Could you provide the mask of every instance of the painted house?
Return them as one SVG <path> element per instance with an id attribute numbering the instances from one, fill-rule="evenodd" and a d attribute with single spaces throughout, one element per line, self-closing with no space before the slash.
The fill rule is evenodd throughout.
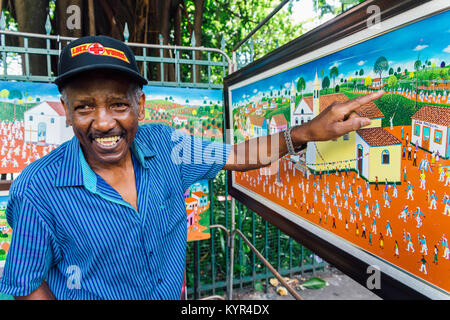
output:
<path id="1" fill-rule="evenodd" d="M 25 143 L 29 143 L 50 144 L 59 145 L 73 137 L 73 131 L 71 127 L 66 124 L 66 119 L 63 105 L 60 102 L 46 101 L 35 106 L 24 112 L 25 131 L 25 135 L 24 137 Z"/>
<path id="2" fill-rule="evenodd" d="M 197 221 L 196 222 L 196 218 L 195 211 L 190 209 L 188 209 L 186 210 L 187 214 L 187 229 L 189 230 L 191 226 L 195 225 Z"/>
<path id="3" fill-rule="evenodd" d="M 192 197 L 189 197 L 185 199 L 186 210 L 195 210 L 193 211 L 197 212 L 198 202 L 198 200 Z"/>
<path id="4" fill-rule="evenodd" d="M 310 97 L 303 97 L 300 101 L 300 102 L 296 108 L 295 107 L 291 110 L 294 110 L 291 116 L 291 126 L 300 125 L 309 121 L 313 118 L 313 112 L 311 107 L 313 102 L 313 98 L 312 96 Z"/>
<path id="5" fill-rule="evenodd" d="M 196 191 L 198 192 L 192 192 L 191 197 L 196 199 L 198 202 L 198 207 L 202 207 L 201 208 L 208 206 L 208 196 L 204 193 L 200 191 Z"/>
<path id="6" fill-rule="evenodd" d="M 272 99 L 268 108 L 270 109 L 268 110 L 273 110 L 277 108 L 277 104 L 275 100 L 276 99 Z"/>
<path id="7" fill-rule="evenodd" d="M 173 123 L 176 125 L 186 125 L 188 122 L 188 120 L 184 117 L 179 116 L 175 116 L 173 119 Z"/>
<path id="8" fill-rule="evenodd" d="M 417 111 L 411 118 L 412 119 L 410 140 L 412 144 L 417 145 L 423 149 L 432 152 L 439 152 L 440 157 L 450 158 L 450 108 L 437 106 L 425 105 Z"/>
<path id="9" fill-rule="evenodd" d="M 355 163 L 357 171 L 361 174 L 359 175 L 369 181 L 375 181 L 377 177 L 380 182 L 387 180 L 389 182 L 401 182 L 401 154 L 402 142 L 386 130 L 380 127 L 373 128 L 364 128 L 358 130 L 355 138 L 356 148 L 354 158 L 358 159 Z"/>
<path id="10" fill-rule="evenodd" d="M 374 78 L 371 85 L 373 87 L 380 87 L 382 84 L 382 79 L 380 78 Z"/>
<path id="11" fill-rule="evenodd" d="M 247 118 L 246 127 L 247 127 L 247 131 L 250 137 L 256 137 L 268 135 L 268 128 L 267 121 L 264 117 L 260 116 L 252 115 Z"/>
<path id="12" fill-rule="evenodd" d="M 281 113 L 276 115 L 275 115 L 271 118 L 269 127 L 270 133 L 271 134 L 273 134 L 284 131 L 287 129 L 287 121 L 283 113 Z"/>

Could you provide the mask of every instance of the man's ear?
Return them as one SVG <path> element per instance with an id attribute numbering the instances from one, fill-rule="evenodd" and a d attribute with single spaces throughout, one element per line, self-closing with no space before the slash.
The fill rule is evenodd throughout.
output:
<path id="1" fill-rule="evenodd" d="M 63 106 L 65 112 L 66 120 L 66 124 L 70 126 L 72 126 L 72 121 L 71 123 L 70 117 L 68 111 L 68 109 L 63 99 L 60 99 L 60 101 Z"/>
<path id="2" fill-rule="evenodd" d="M 145 118 L 145 100 L 146 98 L 145 93 L 142 92 L 142 96 L 141 94 L 138 104 L 138 119 L 139 121 L 143 121 Z"/>

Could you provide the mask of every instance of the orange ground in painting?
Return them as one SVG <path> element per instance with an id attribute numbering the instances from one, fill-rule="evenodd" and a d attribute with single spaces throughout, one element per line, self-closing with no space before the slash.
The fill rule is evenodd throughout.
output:
<path id="1" fill-rule="evenodd" d="M 288 160 L 284 159 L 280 160 L 280 176 L 284 182 L 282 188 L 275 184 L 276 175 L 266 176 L 256 170 L 245 173 L 235 173 L 236 183 L 263 196 L 306 219 L 369 252 L 385 260 L 450 293 L 450 258 L 444 257 L 445 249 L 441 239 L 448 239 L 450 232 L 450 213 L 444 215 L 444 195 L 450 195 L 450 183 L 445 187 L 445 181 L 439 181 L 438 164 L 450 167 L 450 160 L 440 159 L 432 168 L 433 172 L 425 172 L 426 178 L 425 190 L 420 188 L 419 169 L 407 157 L 401 160 L 402 176 L 402 183 L 397 185 L 398 197 L 393 196 L 393 189 L 390 184 L 387 193 L 390 198 L 390 207 L 384 207 L 385 201 L 383 194 L 385 187 L 384 182 L 380 182 L 378 192 L 374 184 L 370 185 L 371 199 L 366 196 L 365 180 L 358 178 L 353 170 L 348 177 L 342 172 L 337 175 L 333 172 L 321 177 L 312 175 L 307 179 L 298 171 L 289 170 Z M 406 165 L 407 171 L 407 178 L 414 186 L 414 200 L 407 200 L 407 184 L 403 179 L 403 169 Z M 429 209 L 430 203 L 427 192 L 431 194 L 434 189 L 437 196 L 436 209 Z M 419 148 L 417 156 L 417 166 L 426 155 L 431 162 L 431 154 Z M 334 200 L 330 197 L 336 190 L 336 182 L 339 183 L 341 195 L 336 197 L 338 206 L 333 205 Z M 418 227 L 416 211 L 418 206 L 423 213 L 422 225 Z M 401 127 L 394 127 L 393 131 L 387 126 L 388 131 L 401 139 Z M 326 204 L 322 204 L 322 191 L 328 182 L 330 193 L 325 195 Z M 375 217 L 373 208 L 377 199 L 380 206 L 380 217 Z M 398 216 L 407 204 L 409 215 L 405 220 Z M 426 237 L 427 254 L 423 250 L 418 238 Z M 414 250 L 408 250 L 408 242 L 404 237 L 409 232 Z M 349 212 L 350 206 L 357 219 L 351 223 Z M 370 218 L 365 215 L 366 199 L 370 207 Z M 363 200 L 358 199 L 357 186 L 361 187 Z M 348 198 L 348 209 L 344 208 L 344 193 Z M 423 253 L 426 261 L 425 270 L 421 269 Z M 387 220 L 392 230 L 392 236 L 387 234 Z M 374 218 L 376 223 L 376 234 L 371 232 Z M 356 211 L 355 196 L 359 201 L 360 211 Z M 405 126 L 405 132 L 411 136 L 411 127 Z M 353 199 L 348 196 L 349 184 L 353 193 Z M 398 257 L 395 253 L 395 240 L 398 244 Z M 382 234 L 383 249 L 380 245 L 380 233 Z M 437 264 L 435 261 L 435 248 L 437 248 Z M 342 180 L 344 176 L 345 189 L 342 189 Z M 302 203 L 304 192 L 307 203 Z M 317 195 L 317 202 L 314 201 L 314 190 Z M 362 237 L 364 224 L 366 237 Z M 304 187 L 303 192 L 300 186 L 303 181 Z M 339 220 L 338 208 L 342 212 Z M 355 229 L 358 224 L 358 235 Z M 291 194 L 291 186 L 293 190 L 293 198 Z M 272 191 L 269 195 L 269 185 Z M 283 189 L 283 199 L 280 197 Z M 331 216 L 328 208 L 330 204 Z M 369 244 L 369 234 L 371 239 Z"/>
<path id="2" fill-rule="evenodd" d="M 208 228 L 199 224 L 195 224 L 196 229 L 191 228 L 195 226 L 193 226 L 190 228 L 188 228 L 188 232 L 187 241 L 193 241 L 209 239 L 210 237 L 210 233 L 204 233 L 204 231 Z"/>

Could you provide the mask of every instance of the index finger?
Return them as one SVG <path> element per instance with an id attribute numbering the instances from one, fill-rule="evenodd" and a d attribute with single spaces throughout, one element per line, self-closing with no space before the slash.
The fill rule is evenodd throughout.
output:
<path id="1" fill-rule="evenodd" d="M 354 99 L 350 100 L 342 105 L 343 106 L 346 113 L 347 114 L 370 102 L 379 98 L 383 95 L 384 95 L 385 91 L 381 90 L 374 93 L 354 98 Z"/>

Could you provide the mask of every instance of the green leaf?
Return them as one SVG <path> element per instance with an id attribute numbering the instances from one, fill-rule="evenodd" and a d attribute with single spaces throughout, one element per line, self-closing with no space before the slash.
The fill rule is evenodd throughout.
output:
<path id="1" fill-rule="evenodd" d="M 255 291 L 263 292 L 264 291 L 264 287 L 261 281 L 257 281 L 256 283 L 255 281 L 254 287 Z"/>
<path id="2" fill-rule="evenodd" d="M 314 277 L 310 279 L 301 284 L 301 286 L 306 288 L 313 289 L 320 289 L 324 288 L 327 284 L 325 280 L 315 277 Z"/>

